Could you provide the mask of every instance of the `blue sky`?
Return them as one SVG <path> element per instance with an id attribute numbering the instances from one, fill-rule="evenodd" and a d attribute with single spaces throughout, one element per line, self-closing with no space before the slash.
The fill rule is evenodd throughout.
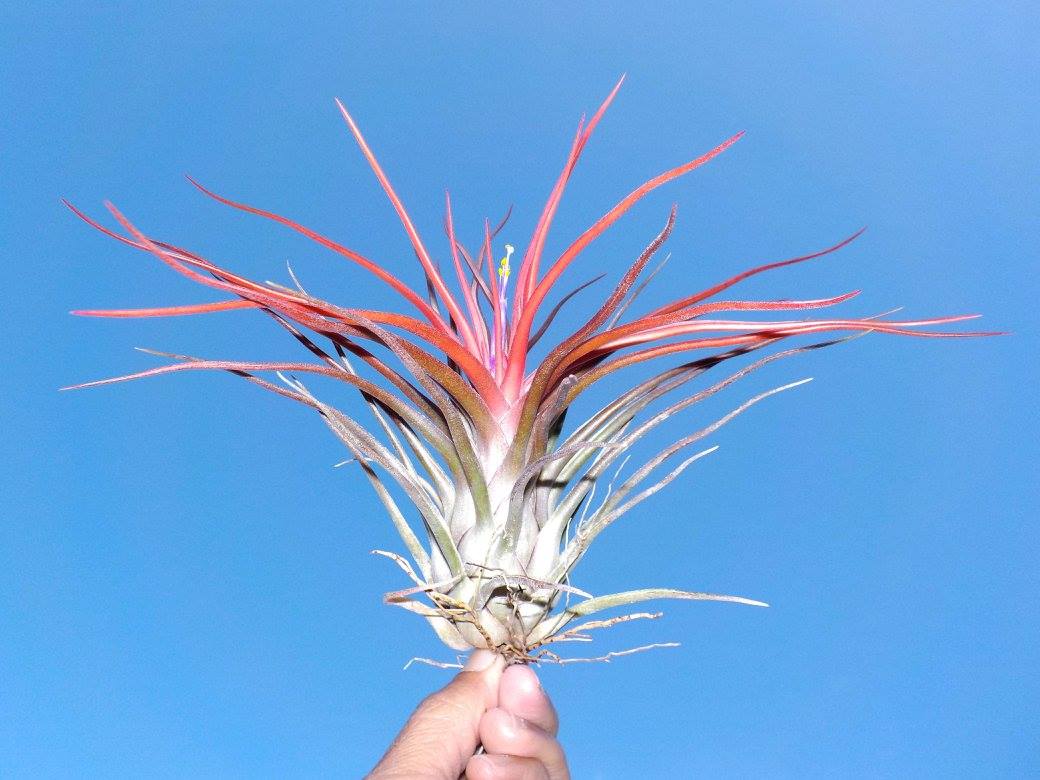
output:
<path id="1" fill-rule="evenodd" d="M 721 449 L 611 530 L 578 572 L 577 585 L 598 593 L 656 584 L 737 593 L 770 601 L 771 609 L 674 603 L 658 623 L 620 627 L 598 644 L 604 650 L 675 639 L 684 646 L 602 665 L 544 669 L 576 777 L 1020 777 L 1040 771 L 1038 706 L 1036 335 L 1037 13 L 1028 3 L 708 4 L 494 4 L 81 3 L 5 5 L 0 21 L 4 377 L 0 402 L 0 774 L 7 776 L 359 776 L 380 754 L 413 704 L 447 677 L 437 669 L 400 667 L 413 655 L 450 657 L 418 618 L 380 606 L 380 593 L 402 586 L 396 568 L 367 551 L 393 545 L 392 530 L 358 472 L 331 468 L 344 454 L 316 417 L 224 375 L 176 376 L 70 394 L 58 386 L 154 365 L 135 345 L 216 357 L 298 357 L 293 344 L 249 312 L 142 322 L 70 318 L 70 308 L 164 305 L 209 299 L 166 268 L 91 232 L 58 204 L 65 196 L 97 215 L 108 197 L 144 228 L 259 279 L 284 280 L 287 259 L 311 288 L 344 305 L 397 305 L 359 272 L 298 237 L 205 200 L 182 179 L 186 172 L 227 193 L 296 217 L 419 279 L 396 219 L 334 111 L 333 96 L 348 103 L 423 232 L 438 236 L 443 187 L 451 187 L 461 230 L 473 240 L 484 217 L 516 204 L 506 239 L 522 247 L 563 159 L 579 114 L 596 106 L 623 70 L 629 80 L 582 159 L 548 245 L 556 252 L 635 185 L 744 129 L 748 135 L 717 162 L 651 195 L 580 261 L 568 279 L 619 273 L 679 203 L 671 262 L 647 300 L 709 284 L 748 266 L 829 245 L 866 223 L 867 235 L 834 258 L 749 281 L 746 297 L 820 297 L 863 288 L 846 310 L 862 316 L 902 305 L 910 315 L 983 312 L 985 327 L 1014 331 L 1010 338 L 944 342 L 875 337 L 771 367 L 725 401 L 809 375 L 817 381 L 762 405 L 713 437 Z M 722 404 L 675 422 L 690 428 Z"/>

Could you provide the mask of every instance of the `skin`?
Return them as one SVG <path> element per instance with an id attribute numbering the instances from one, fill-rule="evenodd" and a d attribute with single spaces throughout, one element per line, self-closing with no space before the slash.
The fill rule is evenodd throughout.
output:
<path id="1" fill-rule="evenodd" d="M 464 669 L 445 687 L 426 698 L 416 709 L 379 763 L 368 776 L 368 780 L 493 780 L 571 780 L 563 750 L 556 737 L 559 723 L 555 710 L 532 668 L 516 665 L 505 668 L 502 657 L 488 651 L 477 650 L 471 655 Z M 483 745 L 486 753 L 473 755 L 479 745 Z"/>

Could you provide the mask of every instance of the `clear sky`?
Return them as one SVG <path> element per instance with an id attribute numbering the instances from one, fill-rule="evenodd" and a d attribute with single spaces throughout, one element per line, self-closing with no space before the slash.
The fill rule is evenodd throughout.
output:
<path id="1" fill-rule="evenodd" d="M 984 327 L 1014 331 L 1010 338 L 934 342 L 877 336 L 773 366 L 724 399 L 732 406 L 754 392 L 810 375 L 817 381 L 761 405 L 712 438 L 722 449 L 610 530 L 578 571 L 575 584 L 596 594 L 655 584 L 736 593 L 771 602 L 769 611 L 722 604 L 665 603 L 666 618 L 602 636 L 602 651 L 673 639 L 684 646 L 588 667 L 544 668 L 576 777 L 1024 777 L 1038 772 L 1037 346 L 1038 19 L 1035 4 L 900 3 L 526 3 L 522 12 L 487 3 L 6 3 L 0 14 L 0 216 L 4 377 L 0 391 L 0 776 L 358 776 L 375 761 L 416 700 L 447 679 L 439 669 L 400 669 L 412 655 L 452 658 L 419 618 L 380 605 L 380 593 L 403 586 L 397 568 L 367 551 L 394 545 L 392 529 L 358 471 L 331 468 L 345 454 L 314 415 L 226 375 L 180 375 L 72 394 L 58 386 L 155 365 L 135 345 L 214 357 L 303 357 L 264 317 L 246 312 L 164 320 L 104 321 L 69 317 L 70 308 L 183 304 L 212 298 L 152 260 L 93 233 L 58 204 L 64 196 L 99 216 L 108 197 L 147 230 L 260 279 L 285 280 L 288 259 L 308 287 L 345 306 L 397 305 L 358 270 L 278 226 L 224 209 L 197 194 L 183 174 L 326 231 L 418 282 L 405 237 L 334 109 L 335 95 L 350 106 L 416 220 L 438 250 L 443 187 L 451 187 L 461 231 L 472 242 L 484 218 L 516 205 L 505 239 L 522 248 L 563 159 L 579 114 L 596 106 L 622 71 L 629 79 L 584 156 L 557 220 L 548 252 L 560 249 L 633 186 L 745 129 L 747 137 L 713 164 L 651 195 L 568 273 L 575 283 L 602 271 L 615 279 L 679 203 L 671 260 L 645 304 L 722 279 L 747 266 L 826 246 L 867 223 L 867 235 L 834 258 L 749 281 L 746 297 L 821 297 L 863 288 L 845 311 L 863 316 L 903 305 L 910 316 L 982 311 Z M 672 430 L 690 430 L 721 404 L 675 420 Z M 571 311 L 572 324 L 593 298 L 588 291 Z"/>

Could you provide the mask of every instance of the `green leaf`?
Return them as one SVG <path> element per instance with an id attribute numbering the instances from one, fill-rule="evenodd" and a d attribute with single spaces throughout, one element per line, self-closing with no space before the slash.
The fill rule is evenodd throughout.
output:
<path id="1" fill-rule="evenodd" d="M 652 588 L 624 592 L 593 598 L 568 607 L 566 612 L 579 616 L 586 616 L 606 609 L 659 599 L 670 599 L 727 602 L 763 607 L 769 607 L 767 603 L 739 596 L 727 595 L 662 588 Z"/>

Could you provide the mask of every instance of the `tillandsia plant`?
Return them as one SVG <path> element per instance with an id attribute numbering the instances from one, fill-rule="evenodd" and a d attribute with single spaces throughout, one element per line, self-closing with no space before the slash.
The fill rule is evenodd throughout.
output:
<path id="1" fill-rule="evenodd" d="M 312 360 L 296 362 L 213 360 L 162 353 L 171 363 L 132 374 L 76 386 L 85 387 L 182 371 L 221 369 L 315 410 L 347 448 L 383 503 L 409 557 L 379 550 L 404 570 L 409 586 L 385 595 L 385 601 L 425 617 L 445 644 L 454 649 L 490 648 L 515 662 L 563 659 L 549 647 L 566 640 L 588 640 L 588 630 L 661 614 L 643 612 L 573 623 L 594 613 L 656 599 L 712 600 L 766 606 L 748 598 L 665 588 L 639 589 L 595 597 L 573 585 L 572 572 L 604 530 L 716 447 L 701 448 L 708 436 L 753 405 L 802 381 L 753 396 L 707 426 L 680 438 L 622 478 L 628 451 L 650 431 L 672 421 L 675 414 L 729 387 L 766 364 L 864 332 L 935 337 L 982 335 L 921 329 L 971 318 L 963 315 L 895 322 L 887 317 L 745 320 L 746 312 L 790 312 L 831 307 L 851 299 L 856 292 L 815 300 L 742 300 L 719 296 L 750 276 L 828 255 L 855 240 L 859 232 L 824 250 L 756 267 L 632 318 L 624 316 L 659 266 L 649 267 L 674 228 L 676 210 L 585 323 L 534 361 L 532 355 L 563 305 L 591 281 L 567 293 L 545 313 L 549 295 L 577 257 L 649 192 L 713 160 L 741 137 L 739 133 L 697 158 L 659 174 L 630 192 L 549 263 L 542 263 L 546 240 L 565 188 L 588 141 L 621 86 L 620 81 L 592 117 L 580 121 L 564 165 L 525 248 L 495 250 L 505 220 L 495 228 L 485 219 L 479 249 L 470 252 L 456 235 L 449 196 L 445 196 L 446 263 L 434 259 L 351 115 L 336 101 L 344 120 L 400 219 L 425 278 L 425 291 L 413 290 L 389 270 L 348 247 L 283 216 L 217 195 L 191 179 L 199 190 L 222 204 L 280 223 L 361 267 L 399 294 L 415 312 L 401 313 L 339 306 L 312 295 L 292 275 L 293 287 L 251 281 L 187 250 L 147 235 L 110 204 L 105 204 L 126 233 L 108 229 L 67 203 L 76 214 L 107 235 L 150 254 L 183 276 L 226 296 L 217 302 L 148 309 L 76 311 L 81 315 L 109 317 L 161 317 L 257 308 L 308 350 Z M 571 407 L 590 387 L 633 366 L 665 358 L 681 361 L 630 387 L 577 425 L 565 425 Z M 356 389 L 375 420 L 370 427 L 313 392 L 299 377 L 325 376 Z M 686 389 L 693 380 L 734 358 L 756 352 L 766 355 L 691 395 Z M 846 334 L 829 341 L 760 352 L 797 336 Z M 404 495 L 415 508 L 412 520 L 397 502 Z"/>

